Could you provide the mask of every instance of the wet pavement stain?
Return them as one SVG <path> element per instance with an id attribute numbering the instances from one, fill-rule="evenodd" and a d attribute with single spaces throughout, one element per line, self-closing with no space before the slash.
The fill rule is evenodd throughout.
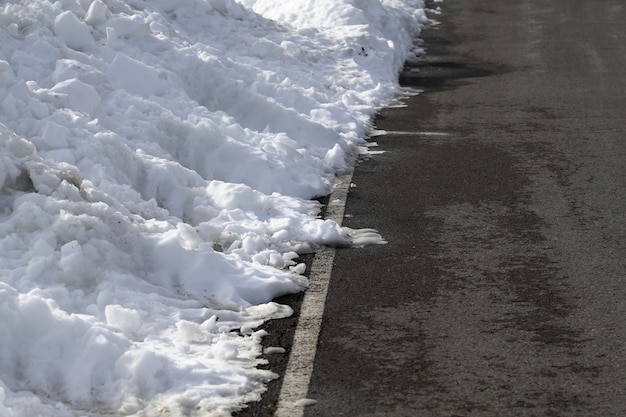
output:
<path id="1" fill-rule="evenodd" d="M 468 65 L 457 62 L 443 62 L 435 61 L 433 62 L 425 61 L 422 63 L 408 66 L 399 74 L 399 81 L 402 86 L 407 87 L 413 87 L 425 91 L 437 90 L 446 87 L 448 80 L 471 78 L 486 77 L 495 74 L 497 71 Z"/>

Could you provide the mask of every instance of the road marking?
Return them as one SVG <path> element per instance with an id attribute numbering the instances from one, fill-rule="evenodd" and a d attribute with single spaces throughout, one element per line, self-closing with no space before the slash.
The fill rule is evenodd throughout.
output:
<path id="1" fill-rule="evenodd" d="M 377 130 L 373 130 L 369 137 L 385 136 L 386 135 L 396 135 L 419 136 L 442 137 L 453 135 L 451 133 L 443 132 L 421 131 L 395 131 Z"/>
<path id="2" fill-rule="evenodd" d="M 305 292 L 290 354 L 279 398 L 275 417 L 303 417 L 305 406 L 314 404 L 316 400 L 308 399 L 307 395 L 311 377 L 328 289 L 335 253 L 335 248 L 324 247 L 316 252 L 312 262 L 309 278 L 309 286 Z M 345 205 L 353 174 L 352 169 L 349 173 L 339 176 L 339 183 L 330 194 L 325 217 L 336 222 L 341 225 L 345 211 Z"/>

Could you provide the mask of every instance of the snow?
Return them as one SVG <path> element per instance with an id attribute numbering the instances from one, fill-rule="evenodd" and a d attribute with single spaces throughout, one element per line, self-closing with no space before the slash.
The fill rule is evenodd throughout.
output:
<path id="1" fill-rule="evenodd" d="M 312 199 L 330 193 L 337 174 L 349 169 L 349 159 L 364 147 L 375 110 L 403 92 L 395 81 L 405 59 L 419 52 L 412 45 L 425 19 L 422 0 L 130 0 L 34 0 L 26 2 L 3 2 L 0 6 L 0 349 L 0 417 L 151 416 L 225 416 L 258 398 L 274 373 L 260 369 L 264 331 L 255 329 L 267 320 L 291 315 L 290 308 L 271 301 L 277 296 L 302 290 L 308 285 L 296 257 L 323 245 L 362 245 L 383 242 L 375 230 L 351 230 L 319 217 L 320 205 Z M 272 346 L 267 353 L 280 354 L 284 349 Z"/>
<path id="2" fill-rule="evenodd" d="M 60 39 L 64 41 L 69 48 L 79 51 L 87 50 L 96 46 L 89 27 L 85 22 L 80 21 L 72 11 L 67 10 L 56 16 L 54 23 L 54 34 Z"/>

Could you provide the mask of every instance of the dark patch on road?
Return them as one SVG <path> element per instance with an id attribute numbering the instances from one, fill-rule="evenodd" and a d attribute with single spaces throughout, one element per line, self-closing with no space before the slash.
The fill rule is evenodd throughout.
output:
<path id="1" fill-rule="evenodd" d="M 402 86 L 409 87 L 414 87 L 426 91 L 444 88 L 447 81 L 454 79 L 459 79 L 489 76 L 495 74 L 495 70 L 487 69 L 475 66 L 466 65 L 456 62 L 443 62 L 437 61 L 433 62 L 425 61 L 424 63 L 408 66 L 399 74 L 399 81 Z"/>

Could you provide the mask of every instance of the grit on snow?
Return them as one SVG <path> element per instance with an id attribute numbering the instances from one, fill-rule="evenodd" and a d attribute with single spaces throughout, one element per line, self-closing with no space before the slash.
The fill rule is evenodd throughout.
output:
<path id="1" fill-rule="evenodd" d="M 405 60 L 416 57 L 413 43 L 426 20 L 422 0 L 248 0 L 11 0 L 0 2 L 0 353 L 0 417 L 137 416 L 227 415 L 259 397 L 274 373 L 259 369 L 263 331 L 254 330 L 266 320 L 291 315 L 290 308 L 270 301 L 278 295 L 304 290 L 303 266 L 295 263 L 296 256 L 320 245 L 349 245 L 360 234 L 319 218 L 319 204 L 311 200 L 331 191 L 336 174 L 349 168 L 346 161 L 364 145 L 375 109 L 402 93 L 395 80 Z"/>

